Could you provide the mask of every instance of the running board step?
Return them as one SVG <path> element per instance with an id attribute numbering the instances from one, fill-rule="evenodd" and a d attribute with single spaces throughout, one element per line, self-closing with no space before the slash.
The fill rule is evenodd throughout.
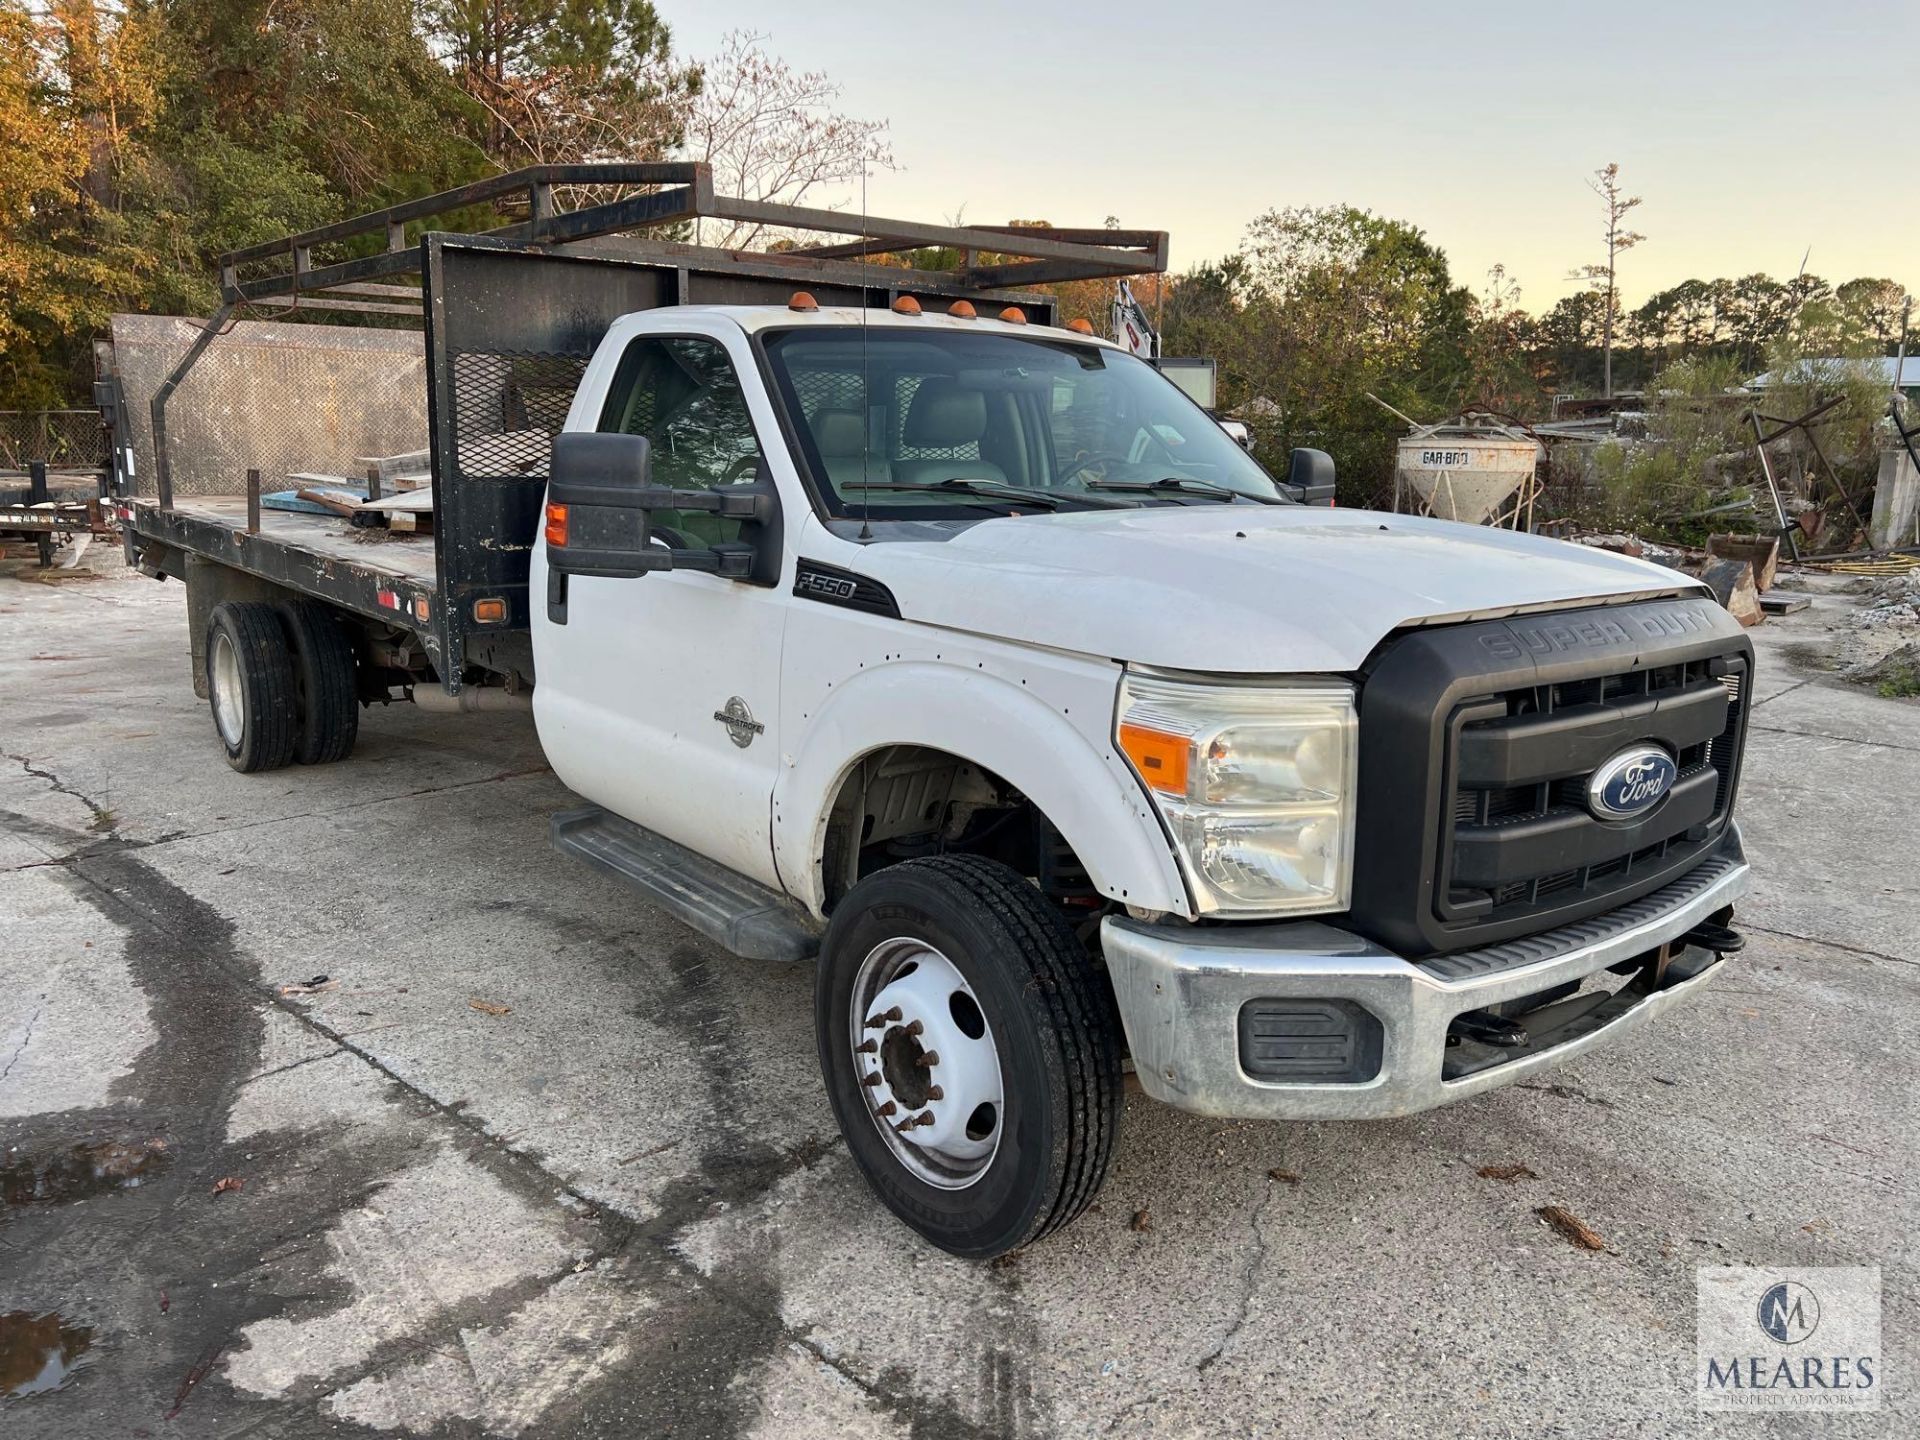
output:
<path id="1" fill-rule="evenodd" d="M 797 908 L 780 893 L 595 805 L 554 814 L 550 825 L 553 846 L 580 857 L 638 889 L 645 898 L 742 958 L 781 961 L 803 961 L 817 954 L 819 939 Z"/>

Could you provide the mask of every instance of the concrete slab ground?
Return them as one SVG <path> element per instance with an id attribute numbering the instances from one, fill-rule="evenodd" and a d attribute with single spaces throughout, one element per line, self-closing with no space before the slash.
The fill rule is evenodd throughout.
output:
<path id="1" fill-rule="evenodd" d="M 996 1266 L 964 1264 L 925 1247 L 873 1203 L 839 1143 L 815 1071 L 808 972 L 741 963 L 545 845 L 546 816 L 569 803 L 523 719 L 370 712 L 350 763 L 243 778 L 223 765 L 189 681 L 181 590 L 126 574 L 48 586 L 0 573 L 0 1310 L 60 1316 L 42 1391 L 0 1402 L 4 1435 L 749 1437 L 1913 1435 L 1919 1428 L 1915 1062 L 1920 1045 L 1920 906 L 1912 877 L 1920 788 L 1920 703 L 1882 699 L 1801 667 L 1836 599 L 1765 626 L 1741 810 L 1760 879 L 1741 921 L 1754 943 L 1703 1003 L 1542 1080 L 1399 1123 L 1278 1125 L 1203 1121 L 1130 1096 L 1118 1159 L 1099 1206 L 1066 1233 Z M 1693 1402 L 1695 1270 L 1707 1265 L 1883 1267 L 1886 1407 L 1870 1417 L 1706 1416 Z M 1593 1227 L 1606 1248 L 1576 1250 L 1535 1214 L 1557 1203 Z M 0 1341 L 0 1390 L 21 1385 L 22 1348 Z M 1486 1166 L 1525 1166 L 1511 1183 L 1481 1177 Z"/>

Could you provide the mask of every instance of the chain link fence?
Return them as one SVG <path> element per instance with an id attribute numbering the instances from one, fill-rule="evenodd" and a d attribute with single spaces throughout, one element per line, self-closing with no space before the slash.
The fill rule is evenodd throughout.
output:
<path id="1" fill-rule="evenodd" d="M 97 471 L 107 463 L 107 441 L 99 412 L 88 410 L 45 410 L 37 411 L 0 411 L 0 471 L 24 472 L 30 463 L 44 463 L 53 471 Z"/>

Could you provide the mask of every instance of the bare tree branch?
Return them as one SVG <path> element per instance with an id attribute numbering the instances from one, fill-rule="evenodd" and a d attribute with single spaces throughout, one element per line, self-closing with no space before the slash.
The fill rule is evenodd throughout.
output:
<path id="1" fill-rule="evenodd" d="M 800 204 L 825 188 L 852 184 L 873 168 L 896 169 L 885 122 L 856 119 L 832 110 L 841 88 L 820 71 L 799 72 L 764 49 L 764 36 L 740 30 L 727 35 L 719 55 L 705 65 L 700 91 L 691 98 L 686 111 L 684 148 L 687 158 L 711 165 L 717 191 L 760 202 Z M 765 226 L 743 223 L 729 225 L 717 238 L 723 248 L 748 249 L 762 242 Z M 845 199 L 826 206 L 840 209 Z"/>

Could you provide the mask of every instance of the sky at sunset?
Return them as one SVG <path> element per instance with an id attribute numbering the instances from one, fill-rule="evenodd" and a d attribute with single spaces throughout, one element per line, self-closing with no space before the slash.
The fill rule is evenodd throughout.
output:
<path id="1" fill-rule="evenodd" d="M 1920 51 L 1920 0 L 1834 0 L 1817 6 L 1764 0 L 1628 0 L 1606 7 L 1532 3 L 1257 3 L 1210 0 L 1156 6 L 1121 0 L 1094 6 L 1011 0 L 885 9 L 845 0 L 737 0 L 715 7 L 656 0 L 683 55 L 712 54 L 726 29 L 750 28 L 795 66 L 826 70 L 843 86 L 842 109 L 889 122 L 900 171 L 876 173 L 867 187 L 870 214 L 997 223 L 1014 218 L 1169 229 L 1176 271 L 1234 249 L 1248 220 L 1271 207 L 1348 203 L 1415 224 L 1448 253 L 1456 281 L 1482 289 L 1489 265 L 1502 261 L 1536 311 L 1577 287 L 1567 272 L 1600 256 L 1600 207 L 1582 181 L 1598 165 L 1617 160 L 1629 191 L 1645 198 L 1631 223 L 1650 238 L 1621 261 L 1626 304 L 1683 279 L 1765 271 L 1786 279 L 1802 265 L 1831 282 L 1872 274 L 1920 288 L 1920 186 L 1912 178 L 1920 95 L 1900 77 Z"/>

